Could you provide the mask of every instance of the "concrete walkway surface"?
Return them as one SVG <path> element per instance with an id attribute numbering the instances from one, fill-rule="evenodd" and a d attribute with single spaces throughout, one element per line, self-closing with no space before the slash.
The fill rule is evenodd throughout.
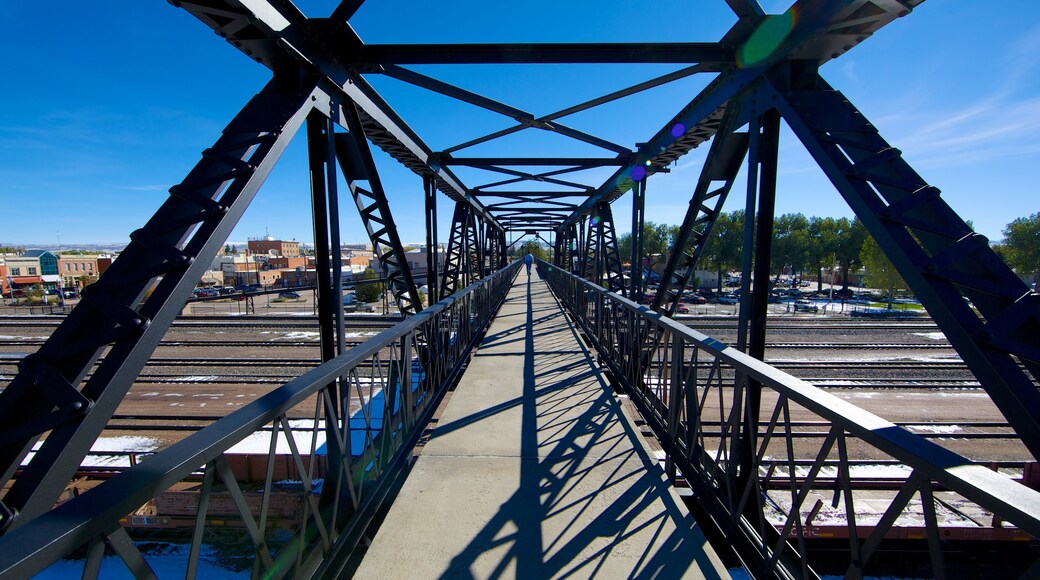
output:
<path id="1" fill-rule="evenodd" d="M 514 578 L 533 579 L 570 577 L 635 578 L 726 578 L 730 577 L 630 422 L 623 415 L 620 404 L 545 283 L 532 271 L 530 278 L 521 271 L 433 432 L 356 573 L 356 578 Z"/>

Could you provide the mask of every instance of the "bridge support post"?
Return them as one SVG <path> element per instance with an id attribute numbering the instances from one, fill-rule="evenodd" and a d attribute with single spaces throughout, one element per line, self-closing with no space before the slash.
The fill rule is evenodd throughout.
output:
<path id="1" fill-rule="evenodd" d="M 632 217 L 630 269 L 630 291 L 629 298 L 638 303 L 642 302 L 644 286 L 642 276 L 643 233 L 645 214 L 646 179 L 634 182 L 632 204 Z"/>
<path id="2" fill-rule="evenodd" d="M 439 292 L 437 274 L 439 272 L 437 228 L 437 204 L 436 195 L 437 191 L 433 177 L 427 174 L 423 177 L 425 201 L 426 231 L 427 259 L 427 290 L 428 304 L 432 305 L 439 301 Z"/>
<path id="3" fill-rule="evenodd" d="M 749 177 L 749 200 L 757 183 L 758 190 L 758 212 L 755 221 L 755 243 L 753 247 L 745 246 L 745 256 L 754 251 L 753 289 L 749 296 L 742 295 L 742 311 L 745 304 L 750 305 L 750 320 L 748 354 L 762 361 L 764 357 L 768 303 L 770 265 L 774 219 L 780 115 L 774 108 L 761 115 L 759 123 L 753 123 L 752 141 L 749 176 L 756 173 L 758 178 Z M 743 385 L 743 418 L 732 417 L 742 421 L 741 435 L 734 440 L 735 447 L 733 456 L 738 462 L 736 489 L 742 490 L 753 484 L 758 475 L 757 456 L 757 437 L 761 406 L 762 384 L 744 375 L 737 375 L 735 389 Z M 761 513 L 757 505 L 746 510 L 750 517 L 761 518 Z M 745 216 L 748 221 L 755 218 Z"/>

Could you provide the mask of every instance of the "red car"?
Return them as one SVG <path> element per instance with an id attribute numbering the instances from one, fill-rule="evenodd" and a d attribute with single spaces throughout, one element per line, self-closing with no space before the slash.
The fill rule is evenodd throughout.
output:
<path id="1" fill-rule="evenodd" d="M 684 303 L 679 303 L 676 308 L 676 312 L 682 314 L 688 314 L 690 311 L 688 306 Z"/>

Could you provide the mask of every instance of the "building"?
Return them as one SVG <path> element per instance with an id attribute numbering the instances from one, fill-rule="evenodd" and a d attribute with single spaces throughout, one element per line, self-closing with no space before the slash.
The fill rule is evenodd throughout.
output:
<path id="1" fill-rule="evenodd" d="M 373 254 L 373 247 L 371 243 L 347 243 L 345 244 L 341 244 L 341 253 L 347 256 L 357 256 L 361 257 L 366 256 L 371 257 Z"/>
<path id="2" fill-rule="evenodd" d="M 429 278 L 427 271 L 427 265 L 428 253 L 422 248 L 405 252 L 405 257 L 414 281 L 418 285 L 428 284 Z M 437 262 L 439 270 L 443 268 L 447 258 L 446 249 L 443 247 L 439 247 L 437 253 Z M 370 267 L 378 273 L 382 273 L 382 267 L 377 258 L 372 258 Z"/>
<path id="3" fill-rule="evenodd" d="M 56 292 L 61 284 L 58 267 L 58 257 L 48 250 L 30 250 L 19 256 L 7 256 L 6 261 L 12 292 L 18 293 L 28 287 L 39 285 L 45 289 Z"/>
<path id="4" fill-rule="evenodd" d="M 296 241 L 291 241 L 275 240 L 270 236 L 258 239 L 251 239 L 247 240 L 247 255 L 255 255 L 259 254 L 263 255 L 283 257 L 297 257 L 301 256 L 300 243 Z"/>
<path id="5" fill-rule="evenodd" d="M 265 261 L 269 267 L 275 269 L 285 269 L 306 268 L 309 264 L 308 258 L 304 256 L 300 256 L 296 257 L 270 257 Z"/>
<path id="6" fill-rule="evenodd" d="M 111 266 L 115 259 L 115 256 L 104 255 L 100 255 L 97 257 L 98 273 L 99 275 L 102 274 Z"/>
<path id="7" fill-rule="evenodd" d="M 99 274 L 98 257 L 93 255 L 59 254 L 57 262 L 58 270 L 62 280 L 62 286 L 66 289 L 78 289 L 95 280 Z"/>
<path id="8" fill-rule="evenodd" d="M 8 270 L 5 262 L 0 262 L 0 297 L 10 297 L 10 289 L 8 279 Z"/>

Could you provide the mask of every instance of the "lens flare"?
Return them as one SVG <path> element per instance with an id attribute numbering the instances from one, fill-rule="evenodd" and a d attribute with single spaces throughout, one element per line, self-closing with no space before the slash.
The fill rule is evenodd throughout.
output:
<path id="1" fill-rule="evenodd" d="M 681 123 L 676 123 L 671 129 L 671 134 L 674 138 L 678 138 L 685 134 L 686 130 L 685 125 Z"/>
<path id="2" fill-rule="evenodd" d="M 642 181 L 646 176 L 646 171 L 645 167 L 641 166 L 635 166 L 631 171 L 631 178 L 635 181 Z"/>
<path id="3" fill-rule="evenodd" d="M 780 15 L 769 15 L 765 17 L 748 39 L 737 51 L 737 64 L 741 67 L 755 66 L 764 62 L 778 49 L 793 29 L 797 20 L 796 12 L 792 9 Z"/>

